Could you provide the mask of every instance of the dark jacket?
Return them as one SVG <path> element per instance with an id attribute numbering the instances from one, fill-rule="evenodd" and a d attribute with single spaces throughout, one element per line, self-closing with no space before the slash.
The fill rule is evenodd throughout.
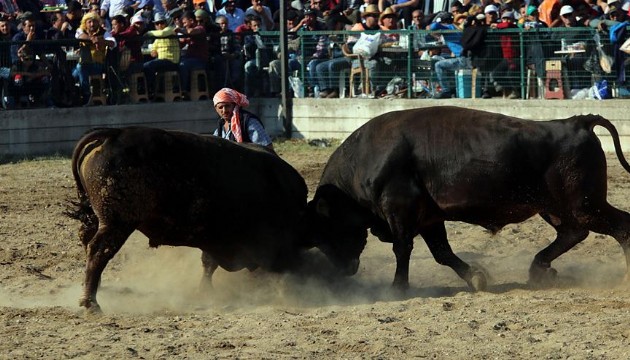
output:
<path id="1" fill-rule="evenodd" d="M 250 138 L 247 130 L 251 121 L 257 121 L 264 127 L 262 121 L 255 115 L 245 110 L 240 109 L 241 121 L 241 129 L 243 142 L 251 143 L 252 142 Z M 218 121 L 218 126 L 217 128 L 219 137 L 223 137 L 223 135 L 225 120 L 221 118 Z M 229 140 L 236 141 L 232 134 Z"/>

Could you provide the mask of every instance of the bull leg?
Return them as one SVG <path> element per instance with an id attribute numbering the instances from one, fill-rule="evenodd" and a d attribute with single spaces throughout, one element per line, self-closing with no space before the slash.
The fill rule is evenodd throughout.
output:
<path id="1" fill-rule="evenodd" d="M 588 230 L 580 228 L 576 226 L 565 223 L 558 225 L 554 225 L 552 221 L 547 217 L 543 215 L 542 217 L 556 229 L 557 233 L 556 239 L 548 246 L 536 254 L 529 270 L 529 283 L 536 286 L 545 286 L 551 284 L 556 277 L 557 271 L 550 266 L 552 261 L 572 248 L 577 244 L 585 239 L 589 234 Z"/>
<path id="2" fill-rule="evenodd" d="M 437 263 L 451 268 L 475 291 L 482 291 L 486 289 L 487 285 L 486 275 L 482 270 L 468 264 L 455 255 L 448 241 L 446 230 L 443 222 L 439 222 L 431 226 L 423 228 L 420 233 Z"/>
<path id="3" fill-rule="evenodd" d="M 630 281 L 630 213 L 618 209 L 607 203 L 604 204 L 600 210 L 592 212 L 597 215 L 586 217 L 588 218 L 587 225 L 590 230 L 594 232 L 611 236 L 619 243 L 623 250 L 626 262 L 626 273 L 624 279 L 626 282 Z"/>
<path id="4" fill-rule="evenodd" d="M 89 242 L 86 246 L 86 254 L 87 256 L 83 295 L 80 301 L 80 306 L 84 306 L 88 311 L 97 313 L 100 312 L 100 307 L 97 302 L 96 296 L 102 273 L 108 263 L 120 249 L 128 237 L 129 237 L 135 228 L 129 227 L 110 226 L 100 226 L 94 237 Z"/>
<path id="5" fill-rule="evenodd" d="M 201 258 L 204 271 L 200 284 L 199 289 L 200 291 L 204 292 L 212 289 L 212 278 L 213 274 L 218 267 L 218 264 L 212 256 L 206 251 L 202 251 L 202 255 Z"/>
<path id="6" fill-rule="evenodd" d="M 395 240 L 393 244 L 393 250 L 396 257 L 396 262 L 397 262 L 394 280 L 393 283 L 393 287 L 399 290 L 405 290 L 409 288 L 409 283 L 408 279 L 409 273 L 409 265 L 411 253 L 413 249 L 413 237 L 411 240 L 407 240 L 401 241 Z"/>

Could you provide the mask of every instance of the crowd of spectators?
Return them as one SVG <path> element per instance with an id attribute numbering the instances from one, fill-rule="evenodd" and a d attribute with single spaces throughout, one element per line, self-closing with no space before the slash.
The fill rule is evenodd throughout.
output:
<path id="1" fill-rule="evenodd" d="M 436 39 L 429 35 L 414 42 L 414 56 L 433 59 L 439 89 L 431 97 L 444 98 L 455 96 L 454 74 L 456 70 L 477 67 L 486 74 L 483 98 L 502 95 L 508 98 L 520 98 L 514 78 L 519 57 L 526 56 L 538 74 L 543 74 L 542 51 L 533 41 L 522 55 L 513 34 L 507 30 L 493 50 L 484 45 L 483 39 L 488 30 L 590 27 L 604 33 L 618 32 L 619 43 L 623 42 L 630 0 L 500 0 L 454 0 L 446 2 L 423 0 L 145 0 L 0 0 L 0 79 L 3 85 L 3 105 L 13 106 L 22 101 L 39 101 L 47 106 L 88 104 L 90 99 L 89 75 L 107 73 L 107 64 L 124 58 L 129 62 L 120 75 L 142 71 L 146 74 L 151 93 L 156 73 L 163 71 L 179 71 L 185 99 L 190 89 L 191 70 L 202 69 L 208 70 L 212 89 L 229 86 L 244 92 L 249 97 L 278 95 L 281 87 L 280 62 L 276 54 L 261 38 L 259 31 L 278 31 L 280 21 L 286 21 L 289 31 L 289 70 L 296 73 L 305 68 L 307 96 L 334 98 L 341 92 L 336 81 L 339 72 L 357 66 L 357 58 L 348 56 L 359 37 L 308 32 L 324 30 L 382 31 L 381 46 L 400 43 L 399 34 L 386 31 L 406 29 L 441 33 L 442 49 L 422 49 L 422 43 Z M 372 96 L 384 94 L 388 79 L 383 74 L 391 68 L 391 60 L 377 53 L 365 61 L 370 74 Z M 590 52 L 566 57 L 569 68 L 584 67 L 589 60 Z M 79 60 L 67 74 L 62 71 L 70 47 L 79 54 Z M 54 51 L 44 42 L 34 40 L 81 41 L 71 46 L 57 46 Z M 617 61 L 618 84 L 624 84 L 623 61 Z M 147 37 L 156 38 L 147 52 L 141 51 Z M 488 65 L 488 53 L 494 53 L 501 60 Z M 286 19 L 280 19 L 280 6 L 286 6 Z M 561 34 L 563 41 L 574 43 L 568 34 Z M 20 87 L 38 89 L 32 92 L 18 91 Z M 260 86 L 263 80 L 268 81 L 267 87 Z M 76 102 L 66 97 L 77 97 Z"/>

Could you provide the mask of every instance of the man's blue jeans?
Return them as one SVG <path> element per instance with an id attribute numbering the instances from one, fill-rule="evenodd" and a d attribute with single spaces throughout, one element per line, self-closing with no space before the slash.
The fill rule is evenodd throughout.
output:
<path id="1" fill-rule="evenodd" d="M 94 75 L 102 74 L 105 72 L 105 68 L 104 64 L 94 63 L 88 63 L 86 64 L 78 63 L 72 73 L 73 77 L 79 81 L 80 86 L 83 97 L 89 97 L 91 93 L 90 89 L 89 76 Z"/>
<path id="2" fill-rule="evenodd" d="M 467 69 L 471 68 L 470 58 L 461 56 L 460 57 L 450 58 L 445 59 L 438 61 L 435 65 L 435 71 L 437 78 L 439 84 L 443 92 L 453 92 L 455 88 L 455 79 L 454 72 L 461 69 Z"/>

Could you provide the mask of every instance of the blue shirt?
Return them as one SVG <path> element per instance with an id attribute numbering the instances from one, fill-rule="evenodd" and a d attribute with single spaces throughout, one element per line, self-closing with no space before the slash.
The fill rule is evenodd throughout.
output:
<path id="1" fill-rule="evenodd" d="M 452 53 L 453 53 L 455 57 L 460 57 L 463 49 L 461 43 L 462 32 L 453 24 L 443 24 L 434 22 L 430 26 L 430 31 L 443 30 L 457 30 L 457 32 L 449 33 L 444 33 L 443 36 L 447 46 Z"/>

